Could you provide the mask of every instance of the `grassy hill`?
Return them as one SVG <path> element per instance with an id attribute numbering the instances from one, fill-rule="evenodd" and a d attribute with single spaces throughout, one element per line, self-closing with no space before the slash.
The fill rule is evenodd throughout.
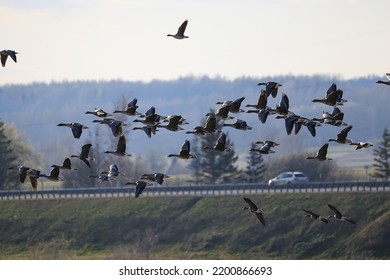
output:
<path id="1" fill-rule="evenodd" d="M 264 210 L 268 225 L 263 227 L 252 213 L 240 210 L 245 204 L 241 196 L 209 197 L 158 197 L 83 199 L 15 201 L 0 201 L 0 250 L 2 259 L 390 259 L 390 242 L 388 238 L 390 230 L 390 192 L 381 193 L 319 194 L 273 194 L 248 196 Z M 324 215 L 332 214 L 326 202 L 334 204 L 344 214 L 358 221 L 356 225 L 342 222 L 332 221 L 328 224 L 304 218 L 302 207 Z"/>

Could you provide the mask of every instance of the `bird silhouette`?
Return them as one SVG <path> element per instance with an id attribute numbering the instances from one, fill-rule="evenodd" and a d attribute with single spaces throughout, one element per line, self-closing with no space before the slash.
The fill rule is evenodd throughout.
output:
<path id="1" fill-rule="evenodd" d="M 328 207 L 334 212 L 334 215 L 329 215 L 328 218 L 333 218 L 337 220 L 351 222 L 349 223 L 355 224 L 357 223 L 353 220 L 347 217 L 343 216 L 341 212 L 334 206 L 328 203 Z"/>
<path id="2" fill-rule="evenodd" d="M 146 173 L 142 175 L 140 179 L 143 180 L 147 180 L 155 182 L 162 186 L 164 179 L 165 178 L 170 178 L 170 176 L 162 173 L 156 172 L 154 173 Z"/>
<path id="3" fill-rule="evenodd" d="M 50 173 L 50 175 L 42 174 L 40 174 L 40 177 L 43 177 L 49 180 L 54 181 L 63 181 L 63 179 L 59 177 L 60 169 L 57 167 L 53 167 Z"/>
<path id="4" fill-rule="evenodd" d="M 379 80 L 375 83 L 381 84 L 384 84 L 390 86 L 390 73 L 386 73 L 385 75 L 388 80 L 385 81 Z"/>
<path id="5" fill-rule="evenodd" d="M 250 199 L 246 197 L 243 197 L 244 201 L 249 205 L 249 207 L 247 206 L 243 207 L 243 210 L 249 210 L 256 215 L 256 216 L 262 225 L 263 223 L 264 227 L 266 224 L 264 216 L 264 214 L 263 210 L 258 208 L 256 204 Z"/>
<path id="6" fill-rule="evenodd" d="M 114 113 L 121 113 L 126 115 L 131 116 L 139 115 L 140 114 L 136 111 L 138 107 L 137 104 L 137 98 L 134 98 L 133 100 L 128 103 L 125 110 L 115 110 Z"/>
<path id="7" fill-rule="evenodd" d="M 305 213 L 305 217 L 309 217 L 314 220 L 323 221 L 321 222 L 327 223 L 329 222 L 328 219 L 325 218 L 311 211 L 307 210 L 306 210 L 302 208 L 302 209 Z"/>
<path id="8" fill-rule="evenodd" d="M 213 147 L 209 147 L 207 146 L 203 148 L 205 149 L 211 149 L 218 152 L 230 151 L 231 149 L 230 147 L 226 147 L 226 134 L 222 132 L 216 141 L 215 145 Z"/>
<path id="9" fill-rule="evenodd" d="M 50 167 L 57 167 L 61 170 L 78 170 L 72 168 L 70 159 L 68 158 L 69 157 L 65 158 L 62 165 L 53 165 Z"/>
<path id="10" fill-rule="evenodd" d="M 336 142 L 342 144 L 348 143 L 352 143 L 352 140 L 348 139 L 347 140 L 348 132 L 352 129 L 352 125 L 350 125 L 345 128 L 341 130 L 341 132 L 337 134 L 337 138 L 335 139 L 330 139 L 327 141 L 332 142 L 330 141 Z"/>
<path id="11" fill-rule="evenodd" d="M 15 63 L 17 63 L 17 59 L 16 54 L 18 54 L 18 53 L 12 50 L 4 50 L 0 51 L 0 57 L 2 66 L 5 67 L 8 56 L 10 56 Z"/>
<path id="12" fill-rule="evenodd" d="M 105 151 L 105 153 L 107 153 L 115 155 L 120 157 L 127 156 L 131 156 L 130 154 L 126 153 L 126 139 L 124 135 L 121 135 L 118 140 L 117 147 L 115 151 Z"/>
<path id="13" fill-rule="evenodd" d="M 274 99 L 276 97 L 278 92 L 278 88 L 282 86 L 282 85 L 276 82 L 268 81 L 270 82 L 261 82 L 257 84 L 258 86 L 265 85 L 266 87 L 265 91 L 267 96 L 271 95 Z"/>
<path id="14" fill-rule="evenodd" d="M 364 148 L 368 148 L 373 146 L 373 144 L 366 142 L 354 142 L 350 143 L 350 145 L 354 145 L 356 146 L 356 150 L 362 149 Z"/>
<path id="15" fill-rule="evenodd" d="M 333 159 L 327 157 L 327 152 L 329 144 L 327 143 L 326 143 L 319 149 L 316 156 L 309 156 L 305 158 L 308 159 L 316 159 L 320 161 L 331 160 Z"/>
<path id="16" fill-rule="evenodd" d="M 148 184 L 146 181 L 140 180 L 135 181 L 137 182 L 128 182 L 124 185 L 134 185 L 136 186 L 135 191 L 135 198 L 138 198 L 142 193 L 146 187 L 146 186 L 150 185 L 149 186 L 152 184 Z"/>
<path id="17" fill-rule="evenodd" d="M 70 123 L 60 123 L 56 126 L 58 126 L 62 127 L 63 126 L 71 128 L 72 133 L 74 137 L 74 138 L 79 139 L 81 136 L 83 129 L 87 129 L 90 127 L 88 127 L 76 122 L 72 122 Z"/>
<path id="18" fill-rule="evenodd" d="M 174 38 L 177 39 L 182 39 L 189 38 L 188 36 L 184 35 L 188 22 L 188 20 L 185 20 L 180 26 L 178 29 L 177 33 L 173 35 L 171 34 L 166 35 L 172 37 Z"/>
<path id="19" fill-rule="evenodd" d="M 196 158 L 196 156 L 191 154 L 190 153 L 190 144 L 189 140 L 185 140 L 185 141 L 182 146 L 179 154 L 169 154 L 168 157 L 177 157 L 181 159 L 187 159 Z"/>
<path id="20" fill-rule="evenodd" d="M 81 149 L 81 153 L 78 155 L 72 155 L 69 157 L 73 157 L 78 158 L 84 162 L 88 167 L 91 167 L 90 164 L 89 160 L 95 160 L 94 158 L 90 157 L 89 156 L 90 149 L 92 145 L 93 144 L 84 144 Z"/>

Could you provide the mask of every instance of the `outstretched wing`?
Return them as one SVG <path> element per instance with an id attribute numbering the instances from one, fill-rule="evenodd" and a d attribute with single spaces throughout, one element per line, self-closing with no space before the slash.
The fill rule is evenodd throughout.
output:
<path id="1" fill-rule="evenodd" d="M 258 210 L 258 208 L 255 203 L 252 202 L 252 200 L 246 197 L 243 197 L 244 201 L 249 205 L 251 210 L 254 211 Z"/>
<path id="2" fill-rule="evenodd" d="M 336 217 L 337 218 L 341 219 L 342 217 L 342 215 L 340 211 L 338 211 L 338 209 L 334 206 L 328 203 L 329 204 L 327 204 L 330 209 L 335 213 Z"/>
<path id="3" fill-rule="evenodd" d="M 183 35 L 184 35 L 184 33 L 186 29 L 188 22 L 188 20 L 185 20 L 178 29 L 178 32 L 176 33 Z"/>
<path id="4" fill-rule="evenodd" d="M 265 226 L 266 224 L 263 214 L 263 213 L 260 209 L 256 211 L 255 214 L 259 221 Z"/>

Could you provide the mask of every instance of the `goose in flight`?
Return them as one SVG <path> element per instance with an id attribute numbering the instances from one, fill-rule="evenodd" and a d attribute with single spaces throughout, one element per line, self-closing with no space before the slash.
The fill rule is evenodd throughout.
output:
<path id="1" fill-rule="evenodd" d="M 326 143 L 319 149 L 316 156 L 309 156 L 305 158 L 308 159 L 316 159 L 320 161 L 331 160 L 333 159 L 327 157 L 327 152 L 329 144 L 327 143 Z"/>
<path id="2" fill-rule="evenodd" d="M 226 134 L 222 132 L 218 138 L 214 146 L 212 147 L 204 147 L 204 149 L 211 149 L 215 151 L 222 152 L 226 151 L 230 151 L 231 149 L 230 147 L 226 147 Z"/>
<path id="3" fill-rule="evenodd" d="M 82 131 L 83 129 L 87 129 L 90 127 L 88 127 L 76 122 L 73 122 L 69 123 L 60 123 L 56 126 L 63 126 L 71 128 L 72 133 L 74 137 L 74 138 L 79 139 L 81 137 Z"/>
<path id="4" fill-rule="evenodd" d="M 40 177 L 43 177 L 48 179 L 52 181 L 63 181 L 63 179 L 59 177 L 60 169 L 57 167 L 53 167 L 50 173 L 50 175 L 42 174 L 40 174 Z"/>
<path id="5" fill-rule="evenodd" d="M 16 54 L 18 54 L 18 53 L 12 50 L 2 50 L 1 52 L 0 50 L 0 54 L 1 62 L 2 66 L 5 67 L 8 56 L 10 56 L 15 63 L 17 63 L 17 59 Z"/>
<path id="6" fill-rule="evenodd" d="M 264 109 L 267 107 L 268 97 L 265 90 L 261 90 L 257 103 L 258 104 L 247 104 L 246 107 L 252 107 L 256 109 L 257 110 L 248 110 L 247 113 L 259 113 L 259 110 Z"/>
<path id="7" fill-rule="evenodd" d="M 185 140 L 185 141 L 182 146 L 179 154 L 169 154 L 168 157 L 177 157 L 183 159 L 187 159 L 196 158 L 196 156 L 191 154 L 190 153 L 190 144 L 189 140 Z"/>
<path id="8" fill-rule="evenodd" d="M 246 98 L 244 96 L 233 101 L 227 100 L 229 101 L 224 101 L 222 102 L 220 101 L 215 104 L 218 104 L 222 106 L 229 106 L 229 112 L 234 113 L 246 112 L 244 110 L 240 109 L 242 101 Z"/>
<path id="9" fill-rule="evenodd" d="M 155 182 L 162 186 L 165 177 L 166 178 L 170 178 L 170 176 L 162 173 L 154 172 L 156 173 L 146 173 L 142 175 L 140 179 L 143 180 L 147 180 Z"/>
<path id="10" fill-rule="evenodd" d="M 356 150 L 362 149 L 364 148 L 368 148 L 373 146 L 373 144 L 366 142 L 354 142 L 350 143 L 350 145 L 354 145 L 356 146 Z"/>
<path id="11" fill-rule="evenodd" d="M 164 128 L 168 130 L 176 132 L 181 130 L 185 130 L 183 128 L 179 126 L 180 122 L 184 123 L 183 120 L 184 120 L 181 115 L 170 115 L 163 121 L 169 123 L 166 125 L 159 124 L 156 126 Z"/>
<path id="12" fill-rule="evenodd" d="M 171 34 L 166 35 L 172 37 L 174 38 L 177 39 L 182 39 L 189 38 L 188 36 L 184 35 L 184 33 L 186 29 L 188 22 L 188 20 L 185 20 L 180 26 L 178 29 L 177 33 L 173 35 Z"/>
<path id="13" fill-rule="evenodd" d="M 69 157 L 73 157 L 78 158 L 84 162 L 88 167 L 91 167 L 90 164 L 89 160 L 96 160 L 93 158 L 89 157 L 89 152 L 92 145 L 93 144 L 86 144 L 82 146 L 80 155 L 72 155 Z"/>
<path id="14" fill-rule="evenodd" d="M 158 130 L 157 128 L 158 124 L 156 124 L 151 126 L 150 125 L 146 125 L 142 127 L 133 127 L 132 130 L 143 130 L 148 137 L 149 138 L 151 138 L 153 133 L 154 136 Z"/>
<path id="15" fill-rule="evenodd" d="M 115 151 L 105 151 L 105 153 L 107 153 L 122 157 L 125 156 L 131 156 L 130 154 L 126 153 L 126 140 L 124 135 L 121 135 L 119 138 L 117 145 L 117 147 Z"/>
<path id="16" fill-rule="evenodd" d="M 85 114 L 90 114 L 94 115 L 98 117 L 105 118 L 112 115 L 110 115 L 110 114 L 106 112 L 103 109 L 97 108 L 96 107 L 94 111 L 86 111 Z"/>
<path id="17" fill-rule="evenodd" d="M 263 223 L 264 227 L 266 224 L 264 216 L 264 214 L 263 210 L 258 208 L 255 203 L 253 203 L 251 199 L 244 197 L 243 196 L 244 201 L 249 205 L 244 207 L 243 206 L 243 210 L 249 210 L 256 215 L 256 216 L 262 225 Z"/>
<path id="18" fill-rule="evenodd" d="M 264 145 L 266 144 L 270 146 L 271 147 L 275 147 L 279 145 L 281 145 L 273 141 L 269 140 L 264 140 L 266 141 L 256 141 L 255 144 L 259 144 Z"/>
<path id="19" fill-rule="evenodd" d="M 135 182 L 128 182 L 124 185 L 134 185 L 136 186 L 135 191 L 135 198 L 138 198 L 142 193 L 146 187 L 152 185 L 148 183 L 147 182 L 142 180 L 139 180 Z"/>
<path id="20" fill-rule="evenodd" d="M 125 174 L 120 172 L 118 166 L 115 164 L 110 164 L 109 169 L 109 171 L 103 171 L 97 176 L 91 175 L 87 177 L 92 178 L 98 178 L 98 183 L 102 183 L 105 181 L 114 180 L 120 175 L 125 175 Z"/>
<path id="21" fill-rule="evenodd" d="M 57 167 L 61 170 L 76 170 L 78 169 L 73 169 L 71 166 L 71 162 L 69 158 L 67 158 L 69 157 L 65 158 L 62 165 L 53 165 L 50 167 Z"/>
<path id="22" fill-rule="evenodd" d="M 352 140 L 348 139 L 347 138 L 348 132 L 352 129 L 352 125 L 350 125 L 348 126 L 342 130 L 341 131 L 341 132 L 337 134 L 337 139 L 330 139 L 327 141 L 331 141 L 336 142 L 342 144 L 348 143 L 352 143 Z"/>
<path id="23" fill-rule="evenodd" d="M 246 121 L 239 119 L 235 119 L 237 120 L 233 123 L 231 123 L 233 124 L 225 123 L 221 126 L 229 126 L 239 130 L 252 130 L 252 127 L 249 126 Z"/>
<path id="24" fill-rule="evenodd" d="M 305 217 L 308 217 L 314 220 L 318 220 L 324 222 L 324 223 L 328 223 L 328 219 L 325 218 L 311 211 L 307 210 L 306 210 L 302 208 L 302 209 L 305 213 Z"/>
<path id="25" fill-rule="evenodd" d="M 333 218 L 341 221 L 345 221 L 355 224 L 357 223 L 354 220 L 350 219 L 347 217 L 343 216 L 341 212 L 334 206 L 328 203 L 328 207 L 334 212 L 334 215 L 329 215 L 328 218 Z"/>
<path id="26" fill-rule="evenodd" d="M 339 89 L 337 89 L 337 87 L 335 83 L 332 83 L 332 84 L 327 91 L 326 95 L 324 98 L 320 99 L 313 99 L 312 102 L 319 102 L 325 104 L 329 106 L 344 105 L 342 104 L 348 100 L 342 99 L 343 93 L 343 91 Z"/>
<path id="27" fill-rule="evenodd" d="M 268 98 L 269 94 L 270 95 L 274 98 L 276 97 L 278 92 L 278 88 L 282 86 L 282 85 L 276 82 L 268 81 L 270 82 L 261 82 L 257 84 L 258 86 L 265 85 L 266 87 L 265 91 Z"/>
<path id="28" fill-rule="evenodd" d="M 390 86 L 390 73 L 386 73 L 385 76 L 386 74 L 386 78 L 389 79 L 385 81 L 379 80 L 375 83 L 384 84 Z"/>
<path id="29" fill-rule="evenodd" d="M 276 152 L 270 149 L 275 146 L 276 146 L 276 143 L 272 142 L 273 141 L 269 141 L 262 144 L 262 146 L 258 148 L 253 148 L 249 150 L 253 152 L 258 152 L 260 154 L 267 154 L 274 153 Z"/>
<path id="30" fill-rule="evenodd" d="M 132 116 L 139 115 L 139 113 L 135 110 L 138 108 L 137 103 L 137 98 L 134 98 L 133 100 L 128 103 L 126 109 L 124 110 L 115 110 L 114 113 L 120 113 L 128 115 L 128 116 Z"/>
<path id="31" fill-rule="evenodd" d="M 25 182 L 25 178 L 26 179 L 28 174 L 30 174 L 32 169 L 29 167 L 22 165 L 18 166 L 12 166 L 7 169 L 18 169 L 18 173 L 20 182 L 23 183 Z"/>

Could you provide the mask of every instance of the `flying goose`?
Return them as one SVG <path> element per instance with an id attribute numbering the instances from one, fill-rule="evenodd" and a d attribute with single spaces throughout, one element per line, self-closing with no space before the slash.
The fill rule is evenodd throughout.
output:
<path id="1" fill-rule="evenodd" d="M 146 187 L 152 185 L 150 184 L 145 181 L 141 180 L 137 180 L 136 182 L 128 182 L 124 185 L 134 185 L 136 186 L 135 191 L 135 198 L 138 198 L 142 193 Z"/>
<path id="2" fill-rule="evenodd" d="M 12 50 L 2 50 L 1 52 L 0 50 L 1 63 L 3 67 L 5 67 L 8 56 L 10 56 L 15 63 L 17 63 L 17 59 L 16 54 L 18 54 L 18 53 Z"/>
<path id="3" fill-rule="evenodd" d="M 229 115 L 231 105 L 229 104 L 225 104 L 218 108 L 215 114 L 215 118 L 216 117 L 223 120 L 232 119 L 234 118 L 230 116 Z"/>
<path id="4" fill-rule="evenodd" d="M 287 115 L 289 112 L 289 101 L 288 96 L 284 93 L 282 93 L 282 97 L 280 102 L 277 106 L 276 104 L 276 109 L 275 109 L 277 114 L 282 115 Z"/>
<path id="5" fill-rule="evenodd" d="M 384 84 L 390 86 L 390 73 L 386 73 L 385 76 L 386 74 L 386 78 L 389 79 L 385 81 L 379 80 L 375 83 Z"/>
<path id="6" fill-rule="evenodd" d="M 253 152 L 258 152 L 260 154 L 266 154 L 275 153 L 275 151 L 271 150 L 271 147 L 274 147 L 276 143 L 269 141 L 270 142 L 265 142 L 262 146 L 258 148 L 253 148 L 249 150 Z"/>
<path id="7" fill-rule="evenodd" d="M 169 154 L 168 157 L 177 157 L 183 159 L 187 159 L 196 158 L 196 156 L 191 154 L 190 153 L 190 144 L 189 140 L 185 140 L 185 141 L 182 146 L 179 154 Z"/>
<path id="8" fill-rule="evenodd" d="M 339 89 L 337 89 L 337 87 L 335 83 L 332 83 L 332 84 L 327 91 L 326 95 L 324 98 L 320 99 L 313 99 L 312 102 L 319 102 L 330 106 L 343 105 L 343 103 L 347 101 L 347 100 L 342 99 L 343 91 Z"/>
<path id="9" fill-rule="evenodd" d="M 221 131 L 217 130 L 217 120 L 215 114 L 211 113 L 207 113 L 206 115 L 207 117 L 205 121 L 205 125 L 204 128 L 208 133 L 212 134 L 216 132 L 220 132 Z"/>
<path id="10" fill-rule="evenodd" d="M 80 155 L 72 155 L 69 157 L 74 157 L 78 158 L 84 162 L 88 167 L 91 167 L 90 164 L 89 160 L 96 160 L 93 158 L 89 157 L 89 152 L 92 145 L 93 144 L 86 144 L 82 146 Z"/>
<path id="11" fill-rule="evenodd" d="M 154 172 L 156 173 L 146 173 L 142 175 L 140 179 L 143 180 L 147 180 L 155 182 L 162 186 L 165 177 L 166 178 L 170 178 L 170 176 L 162 173 Z"/>
<path id="12" fill-rule="evenodd" d="M 309 156 L 305 158 L 308 159 L 316 159 L 320 161 L 331 160 L 333 159 L 331 158 L 327 158 L 327 152 L 329 144 L 327 143 L 326 143 L 319 149 L 316 156 Z"/>
<path id="13" fill-rule="evenodd" d="M 356 146 L 356 150 L 358 150 L 364 148 L 372 147 L 373 145 L 373 144 L 366 142 L 354 142 L 350 143 L 350 145 L 354 145 Z"/>
<path id="14" fill-rule="evenodd" d="M 189 134 L 193 134 L 202 136 L 207 135 L 211 135 L 211 133 L 207 131 L 204 127 L 200 126 L 196 126 L 192 131 L 187 131 L 184 133 Z"/>
<path id="15" fill-rule="evenodd" d="M 22 165 L 18 166 L 11 166 L 7 169 L 18 169 L 18 171 L 19 179 L 21 183 L 24 183 L 26 178 L 27 178 L 27 175 L 30 174 L 32 169 L 29 167 Z"/>
<path id="16" fill-rule="evenodd" d="M 251 199 L 244 197 L 243 196 L 244 201 L 249 205 L 249 207 L 247 206 L 243 207 L 243 210 L 249 210 L 256 215 L 256 216 L 261 223 L 262 224 L 265 226 L 266 224 L 264 217 L 264 213 L 263 210 L 258 208 L 255 203 L 253 203 Z"/>
<path id="17" fill-rule="evenodd" d="M 332 112 L 333 113 L 331 113 L 324 111 L 323 110 L 322 118 L 313 118 L 314 121 L 318 121 L 318 122 L 335 126 L 348 126 L 348 124 L 344 122 L 343 123 L 344 113 L 336 106 L 335 106 Z"/>
<path id="18" fill-rule="evenodd" d="M 71 162 L 69 158 L 67 158 L 69 157 L 65 158 L 62 165 L 53 165 L 50 167 L 57 167 L 61 170 L 76 170 L 78 169 L 73 169 L 71 166 Z"/>
<path id="19" fill-rule="evenodd" d="M 341 132 L 337 134 L 337 139 L 331 139 L 327 140 L 330 142 L 333 141 L 341 144 L 350 143 L 352 143 L 352 140 L 348 139 L 347 138 L 348 132 L 352 129 L 352 125 L 350 125 L 345 128 L 341 130 Z"/>
<path id="20" fill-rule="evenodd" d="M 266 87 L 265 91 L 267 96 L 271 95 L 271 96 L 275 98 L 276 97 L 278 92 L 278 88 L 282 86 L 282 85 L 276 82 L 268 81 L 270 82 L 261 82 L 257 84 L 258 86 L 265 85 Z"/>
<path id="21" fill-rule="evenodd" d="M 56 126 L 63 126 L 71 128 L 72 133 L 74 137 L 74 138 L 79 139 L 82 133 L 83 128 L 84 129 L 88 129 L 90 127 L 88 127 L 76 122 L 73 122 L 69 123 L 60 123 Z"/>
<path id="22" fill-rule="evenodd" d="M 311 211 L 307 210 L 306 210 L 302 208 L 302 209 L 305 213 L 305 217 L 308 217 L 314 220 L 323 221 L 321 222 L 327 223 L 329 222 L 328 219 L 325 218 Z"/>
<path id="23" fill-rule="evenodd" d="M 246 107 L 252 107 L 256 109 L 257 110 L 248 110 L 247 113 L 259 113 L 259 110 L 264 109 L 267 107 L 268 96 L 267 95 L 265 90 L 261 90 L 257 103 L 258 104 L 247 104 Z"/>
<path id="24" fill-rule="evenodd" d="M 33 191 L 36 191 L 38 186 L 38 179 L 41 175 L 39 170 L 34 169 L 33 168 L 29 174 L 28 174 L 32 187 Z"/>
<path id="25" fill-rule="evenodd" d="M 148 109 L 144 115 L 142 115 L 140 116 L 144 118 L 142 119 L 138 119 L 132 121 L 134 122 L 140 122 L 144 124 L 144 125 L 148 125 L 152 126 L 160 123 L 161 116 L 155 113 L 155 107 L 152 106 L 150 109 Z"/>
<path id="26" fill-rule="evenodd" d="M 170 36 L 176 39 L 182 39 L 189 38 L 188 36 L 184 35 L 184 33 L 188 23 L 188 20 L 185 20 L 178 29 L 177 33 L 173 35 L 171 34 L 166 35 L 169 36 Z"/>
<path id="27" fill-rule="evenodd" d="M 177 131 L 183 130 L 183 128 L 179 126 L 179 122 L 183 122 L 183 119 L 181 115 L 170 115 L 163 121 L 167 121 L 169 123 L 166 125 L 159 124 L 156 126 L 164 128 L 168 130 L 176 132 Z"/>
<path id="28" fill-rule="evenodd" d="M 220 102 L 222 101 L 220 101 L 215 104 L 219 104 L 223 107 L 224 106 L 229 106 L 229 112 L 234 113 L 246 112 L 244 110 L 240 109 L 241 104 L 245 97 L 241 97 L 233 101 L 229 101 L 231 100 Z"/>
<path id="29" fill-rule="evenodd" d="M 50 173 L 50 175 L 42 174 L 40 174 L 40 177 L 43 177 L 48 179 L 52 181 L 63 181 L 63 179 L 59 177 L 60 169 L 57 167 L 53 167 Z"/>
<path id="30" fill-rule="evenodd" d="M 273 141 L 269 140 L 264 140 L 266 141 L 256 141 L 255 144 L 259 144 L 264 145 L 266 144 L 270 146 L 271 147 L 275 147 L 279 145 L 281 145 Z"/>
<path id="31" fill-rule="evenodd" d="M 120 175 L 125 175 L 125 174 L 120 172 L 118 166 L 115 164 L 110 164 L 109 169 L 109 171 L 103 171 L 97 176 L 91 175 L 87 177 L 92 178 L 98 178 L 98 183 L 102 183 L 105 181 L 114 180 Z"/>
<path id="32" fill-rule="evenodd" d="M 158 130 L 157 128 L 158 124 L 157 124 L 150 126 L 151 125 L 146 125 L 142 127 L 133 127 L 132 130 L 143 130 L 146 134 L 149 137 L 147 138 L 151 138 L 152 134 L 155 135 Z"/>
<path id="33" fill-rule="evenodd" d="M 215 151 L 222 152 L 226 151 L 230 151 L 231 149 L 230 147 L 226 147 L 226 134 L 222 132 L 216 141 L 215 145 L 212 147 L 204 147 L 204 149 L 211 149 Z"/>
<path id="34" fill-rule="evenodd" d="M 121 113 L 125 114 L 129 116 L 133 116 L 138 115 L 140 114 L 135 110 L 138 108 L 137 103 L 137 98 L 134 98 L 133 100 L 128 103 L 126 109 L 124 110 L 115 110 L 114 113 Z"/>
<path id="35" fill-rule="evenodd" d="M 96 107 L 94 111 L 86 111 L 85 114 L 90 114 L 94 115 L 98 117 L 105 118 L 112 115 L 110 115 L 110 114 L 106 112 L 103 109 L 97 108 Z"/>
<path id="36" fill-rule="evenodd" d="M 246 122 L 246 121 L 240 119 L 236 119 L 236 121 L 235 122 L 231 124 L 227 123 L 225 123 L 221 126 L 229 126 L 239 130 L 250 130 L 253 128 L 249 126 Z"/>
<path id="37" fill-rule="evenodd" d="M 341 212 L 334 206 L 328 203 L 328 207 L 334 212 L 334 215 L 329 215 L 328 218 L 333 218 L 341 221 L 345 221 L 355 224 L 357 223 L 354 220 L 350 219 L 347 217 L 343 216 Z"/>
<path id="38" fill-rule="evenodd" d="M 126 153 L 126 140 L 124 135 L 121 135 L 118 140 L 117 147 L 115 151 L 105 151 L 105 153 L 107 153 L 122 157 L 123 156 L 131 156 L 130 154 Z"/>

